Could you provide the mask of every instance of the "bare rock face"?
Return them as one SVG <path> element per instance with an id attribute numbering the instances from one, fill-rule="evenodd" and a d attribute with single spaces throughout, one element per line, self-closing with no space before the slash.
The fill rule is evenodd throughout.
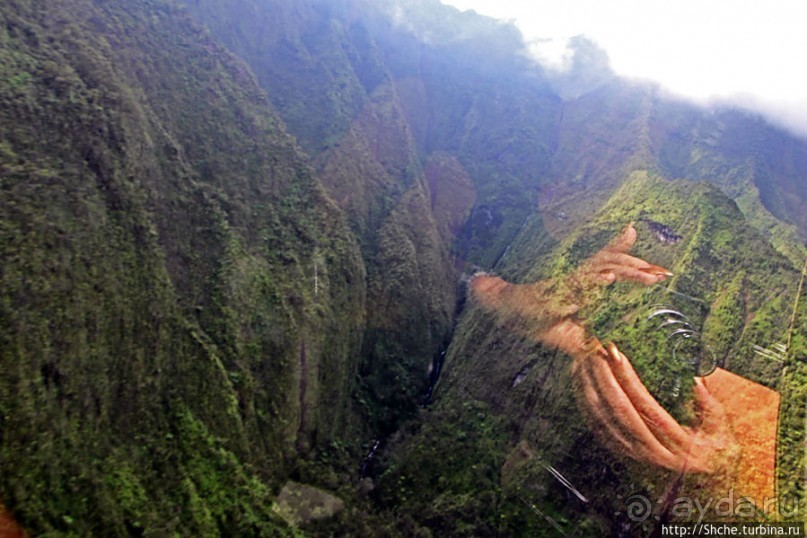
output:
<path id="1" fill-rule="evenodd" d="M 342 499 L 326 491 L 316 487 L 292 481 L 288 481 L 283 487 L 276 500 L 275 511 L 292 526 L 298 526 L 313 521 L 327 519 L 339 513 L 344 507 L 344 503 Z"/>

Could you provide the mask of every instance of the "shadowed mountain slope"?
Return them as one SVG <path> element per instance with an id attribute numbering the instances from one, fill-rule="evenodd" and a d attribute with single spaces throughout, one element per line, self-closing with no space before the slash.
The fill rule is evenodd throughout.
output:
<path id="1" fill-rule="evenodd" d="M 474 302 L 464 309 L 463 276 L 481 267 L 522 283 L 562 274 L 630 221 L 667 227 L 683 239 L 670 248 L 642 234 L 636 253 L 672 268 L 682 286 L 711 304 L 707 338 L 732 369 L 780 391 L 783 399 L 779 467 L 782 490 L 802 497 L 805 362 L 796 360 L 784 371 L 748 350 L 782 342 L 787 327 L 792 359 L 805 356 L 803 301 L 792 311 L 807 233 L 807 144 L 740 110 L 700 108 L 674 99 L 650 85 L 620 80 L 608 71 L 603 52 L 579 38 L 576 67 L 568 75 L 547 73 L 524 54 L 521 36 L 513 26 L 426 0 L 186 0 L 35 0 L 9 0 L 0 7 L 0 407 L 0 500 L 33 534 L 281 535 L 295 532 L 276 511 L 275 495 L 319 485 L 343 498 L 322 495 L 344 510 L 329 521 L 301 524 L 314 535 L 547 535 L 559 527 L 580 533 L 609 532 L 622 523 L 610 492 L 634 478 L 645 488 L 652 480 L 602 452 L 570 404 L 568 359 L 502 329 Z M 641 339 L 615 322 L 615 309 L 588 312 L 590 324 L 640 355 Z M 542 464 L 555 465 L 590 487 L 591 506 L 571 504 Z M 653 390 L 664 393 L 654 362 L 637 360 Z M 607 293 L 613 303 L 630 306 L 639 298 L 619 285 Z M 421 409 L 446 357 L 433 406 Z"/>
<path id="2" fill-rule="evenodd" d="M 312 445 L 363 430 L 350 397 L 364 317 L 364 269 L 356 243 L 339 209 L 331 203 L 245 65 L 217 44 L 182 11 L 161 2 L 111 3 L 66 0 L 58 3 L 6 2 L 0 10 L 0 146 L 2 282 L 0 360 L 2 367 L 1 499 L 31 531 L 107 535 L 152 532 L 266 534 L 283 527 L 271 513 L 271 490 Z"/>

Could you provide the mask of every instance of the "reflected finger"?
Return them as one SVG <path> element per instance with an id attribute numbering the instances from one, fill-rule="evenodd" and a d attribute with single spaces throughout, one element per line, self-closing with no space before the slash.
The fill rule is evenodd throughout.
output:
<path id="1" fill-rule="evenodd" d="M 579 406 L 584 414 L 590 419 L 592 431 L 605 446 L 616 453 L 621 453 L 634 459 L 638 459 L 634 451 L 632 441 L 620 429 L 617 422 L 613 421 L 611 417 L 606 414 L 607 405 L 601 401 L 599 394 L 595 386 L 589 366 L 591 358 L 587 357 L 574 362 L 574 377 L 576 381 L 576 394 Z"/>
<path id="2" fill-rule="evenodd" d="M 638 268 L 651 266 L 651 264 L 640 258 L 622 252 L 605 250 L 598 253 L 594 258 L 593 263 L 600 265 L 625 266 Z"/>
<path id="3" fill-rule="evenodd" d="M 630 267 L 617 267 L 607 270 L 614 274 L 617 281 L 634 281 L 646 285 L 653 285 L 663 281 L 667 278 L 667 275 L 651 268 L 656 266 L 650 266 L 650 268 L 644 269 L 638 269 Z"/>
<path id="4" fill-rule="evenodd" d="M 610 365 L 615 377 L 645 423 L 660 442 L 672 452 L 687 450 L 691 442 L 690 436 L 678 423 L 653 397 L 639 378 L 632 365 L 625 355 L 621 353 L 612 342 L 607 348 L 611 358 Z"/>
<path id="5" fill-rule="evenodd" d="M 717 432 L 723 427 L 725 418 L 725 413 L 723 405 L 711 394 L 706 386 L 703 377 L 694 377 L 695 383 L 694 390 L 695 402 L 701 421 L 700 429 L 705 433 L 710 434 Z"/>
<path id="6" fill-rule="evenodd" d="M 628 252 L 635 242 L 637 237 L 637 233 L 633 225 L 635 223 L 631 222 L 625 227 L 621 233 L 610 242 L 606 247 L 606 249 L 619 252 Z"/>
<path id="7" fill-rule="evenodd" d="M 502 293 L 511 285 L 499 277 L 488 275 L 480 275 L 475 277 L 470 281 L 470 285 L 473 296 L 486 306 L 491 307 L 496 305 L 500 302 Z"/>
<path id="8" fill-rule="evenodd" d="M 660 442 L 646 424 L 614 376 L 608 360 L 604 359 L 600 356 L 595 356 L 589 362 L 590 373 L 596 390 L 603 405 L 602 409 L 606 414 L 606 420 L 615 425 L 628 434 L 633 443 L 633 451 L 638 459 L 671 469 L 676 469 L 679 464 L 679 458 Z"/>

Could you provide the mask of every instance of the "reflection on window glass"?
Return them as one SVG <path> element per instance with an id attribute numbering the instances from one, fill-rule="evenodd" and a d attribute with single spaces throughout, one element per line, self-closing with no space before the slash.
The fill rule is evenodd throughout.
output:
<path id="1" fill-rule="evenodd" d="M 639 215 L 620 230 L 613 222 L 590 228 L 566 240 L 530 283 L 515 283 L 491 274 L 478 274 L 470 281 L 471 297 L 495 322 L 496 330 L 539 344 L 543 359 L 532 360 L 516 371 L 510 388 L 514 393 L 542 372 L 541 361 L 556 362 L 558 354 L 566 359 L 565 374 L 543 372 L 568 388 L 572 408 L 559 396 L 544 400 L 552 408 L 542 430 L 532 429 L 527 418 L 520 443 L 511 451 L 503 468 L 503 480 L 529 508 L 557 530 L 569 530 L 585 524 L 583 514 L 600 513 L 626 530 L 652 527 L 662 521 L 760 521 L 793 516 L 800 498 L 778 485 L 793 467 L 776 467 L 801 455 L 777 452 L 777 437 L 792 435 L 779 413 L 794 410 L 783 404 L 782 392 L 792 392 L 795 382 L 788 374 L 788 365 L 797 358 L 790 352 L 799 306 L 799 273 L 791 268 L 774 267 L 762 252 L 737 252 L 721 235 L 706 235 L 703 207 L 664 221 Z M 562 499 L 568 499 L 566 520 L 575 512 L 582 518 L 563 527 L 552 513 Z M 582 429 L 563 425 L 569 421 L 581 423 Z"/>

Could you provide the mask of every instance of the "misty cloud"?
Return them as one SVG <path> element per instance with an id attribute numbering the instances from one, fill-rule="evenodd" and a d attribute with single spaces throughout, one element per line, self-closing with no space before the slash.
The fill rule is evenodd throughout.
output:
<path id="1" fill-rule="evenodd" d="M 549 70 L 562 71 L 573 68 L 574 56 L 562 45 L 570 36 L 584 35 L 607 51 L 613 71 L 623 77 L 656 82 L 676 95 L 705 106 L 732 105 L 759 113 L 772 122 L 807 138 L 807 71 L 801 68 L 807 61 L 807 34 L 803 30 L 803 21 L 807 20 L 807 4 L 793 0 L 771 0 L 767 2 L 739 3 L 720 0 L 705 3 L 698 0 L 682 0 L 673 4 L 657 2 L 570 0 L 566 2 L 525 2 L 517 0 L 442 0 L 461 9 L 472 9 L 489 16 L 512 20 L 524 35 L 529 54 Z"/>

